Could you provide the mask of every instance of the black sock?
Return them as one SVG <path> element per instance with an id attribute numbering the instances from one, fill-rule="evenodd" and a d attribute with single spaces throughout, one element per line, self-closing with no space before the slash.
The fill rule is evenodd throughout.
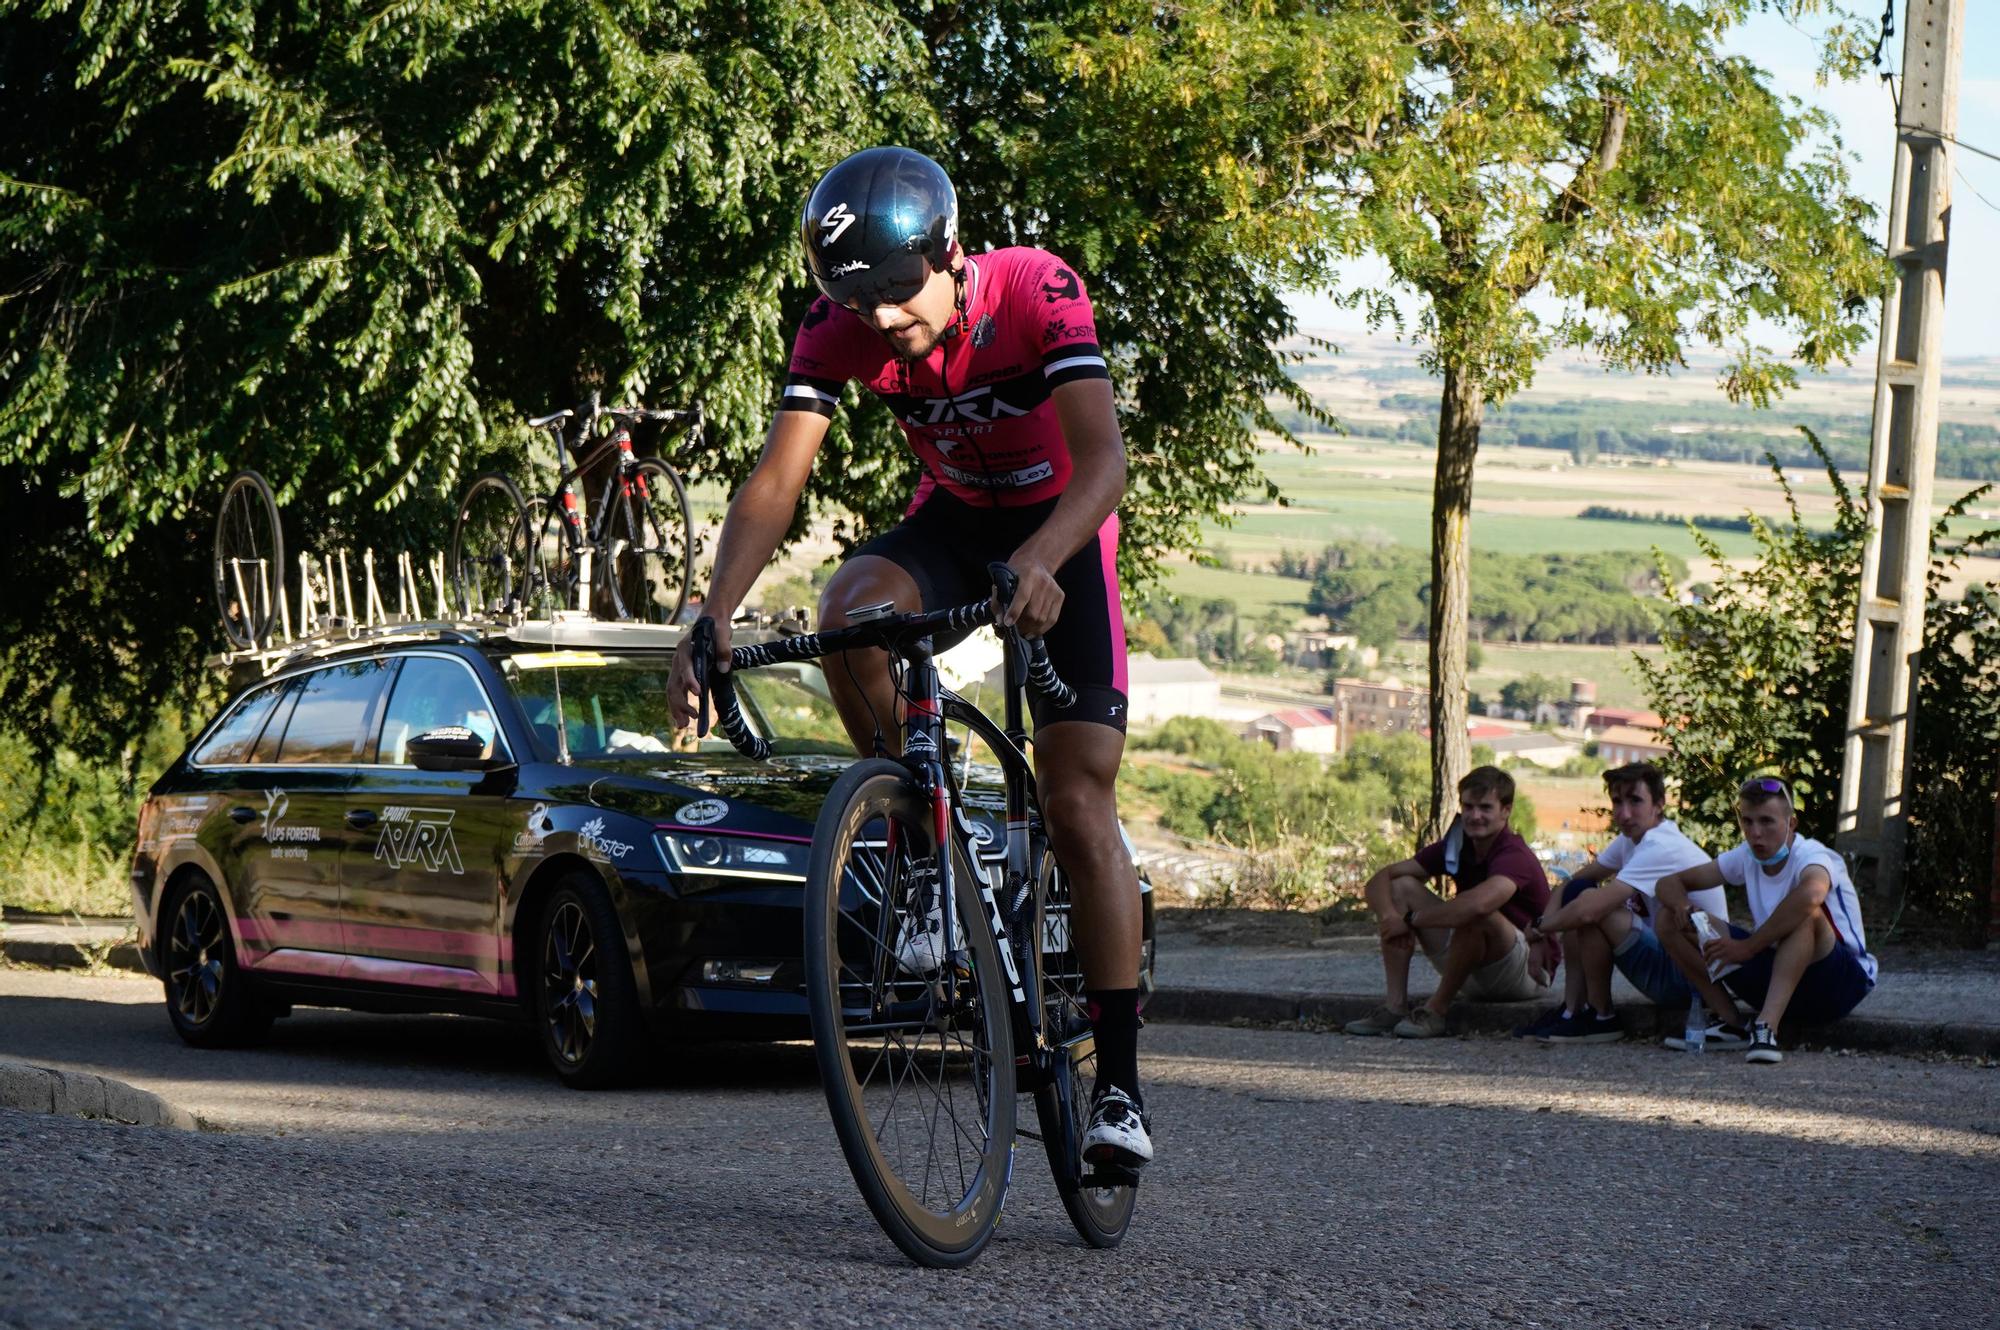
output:
<path id="1" fill-rule="evenodd" d="M 1098 1088 L 1112 1086 L 1124 1091 L 1136 1101 L 1140 1100 L 1137 1060 L 1137 1038 L 1140 1022 L 1138 1011 L 1138 989 L 1091 990 L 1087 993 L 1096 1049 Z"/>

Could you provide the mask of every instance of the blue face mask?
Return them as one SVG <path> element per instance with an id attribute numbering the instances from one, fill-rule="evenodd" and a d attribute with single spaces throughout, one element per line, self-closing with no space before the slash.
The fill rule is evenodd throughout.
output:
<path id="1" fill-rule="evenodd" d="M 1788 835 L 1786 842 L 1768 858 L 1757 858 L 1753 853 L 1752 858 L 1757 865 L 1764 868 L 1776 867 L 1787 860 L 1791 851 L 1791 839 Z"/>

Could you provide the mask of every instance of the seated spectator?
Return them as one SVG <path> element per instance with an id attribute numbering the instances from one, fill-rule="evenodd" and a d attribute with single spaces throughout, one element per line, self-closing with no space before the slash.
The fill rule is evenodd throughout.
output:
<path id="1" fill-rule="evenodd" d="M 1827 846 L 1797 833 L 1797 819 L 1788 785 L 1778 778 L 1758 777 L 1742 784 L 1736 809 L 1744 842 L 1707 864 L 1662 877 L 1657 884 L 1660 936 L 1670 956 L 1716 1017 L 1706 1037 L 1713 1041 L 1718 1031 L 1741 1036 L 1736 999 L 1756 1009 L 1745 1060 L 1758 1064 L 1782 1061 L 1775 1033 L 1787 1015 L 1807 1024 L 1830 1022 L 1847 1014 L 1873 989 L 1878 973 L 1877 961 L 1867 950 L 1858 900 L 1843 860 Z M 1699 946 L 1689 919 L 1692 893 L 1726 883 L 1745 887 L 1754 930 L 1727 924 L 1728 935 Z M 1709 977 L 1713 965 L 1722 982 Z"/>
<path id="2" fill-rule="evenodd" d="M 1493 766 L 1473 769 L 1458 785 L 1462 813 L 1444 838 L 1375 873 L 1365 885 L 1366 900 L 1378 918 L 1386 982 L 1385 1005 L 1370 1016 L 1346 1024 L 1348 1034 L 1430 1038 L 1446 1034 L 1445 1015 L 1455 995 L 1493 1001 L 1528 1001 L 1544 996 L 1560 951 L 1549 941 L 1531 947 L 1523 931 L 1545 909 L 1550 891 L 1542 866 L 1526 842 L 1508 827 L 1514 796 L 1513 778 Z M 1418 944 L 1441 974 L 1438 986 L 1425 1005 L 1411 1010 L 1407 989 L 1410 961 Z M 1450 901 L 1433 894 L 1426 880 L 1450 875 L 1457 889 Z"/>
<path id="3" fill-rule="evenodd" d="M 1528 931 L 1528 939 L 1560 935 L 1567 960 L 1564 1002 L 1516 1034 L 1549 1042 L 1604 1042 L 1623 1037 L 1614 1012 L 1611 975 L 1614 967 L 1657 1005 L 1685 1008 L 1693 993 L 1654 931 L 1653 895 L 1659 877 L 1709 862 L 1710 856 L 1686 837 L 1666 815 L 1663 774 L 1651 762 L 1636 762 L 1603 773 L 1614 827 L 1619 834 L 1564 886 L 1561 897 Z M 1722 920 L 1728 917 L 1724 890 L 1717 886 L 1692 893 L 1695 905 Z"/>

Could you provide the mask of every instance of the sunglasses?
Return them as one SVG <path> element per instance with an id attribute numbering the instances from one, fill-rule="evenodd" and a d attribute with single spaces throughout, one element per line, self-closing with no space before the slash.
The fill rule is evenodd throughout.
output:
<path id="1" fill-rule="evenodd" d="M 1789 787 L 1783 780 L 1772 777 L 1758 777 L 1745 780 L 1739 788 L 1739 797 L 1746 797 L 1756 795 L 1776 795 L 1784 797 L 1789 804 L 1791 797 Z"/>
<path id="2" fill-rule="evenodd" d="M 835 275 L 816 282 L 826 296 L 837 304 L 866 312 L 885 304 L 902 305 L 919 295 L 930 278 L 932 270 L 928 258 L 920 253 L 896 252 L 871 265 L 856 263 L 860 266 L 841 265 L 834 270 Z"/>

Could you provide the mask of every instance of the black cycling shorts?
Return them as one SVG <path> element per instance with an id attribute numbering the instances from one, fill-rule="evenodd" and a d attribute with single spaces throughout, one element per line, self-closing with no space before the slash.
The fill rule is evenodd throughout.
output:
<path id="1" fill-rule="evenodd" d="M 1127 707 L 1127 653 L 1115 559 L 1120 521 L 1114 512 L 1090 540 L 1055 573 L 1065 597 L 1057 623 L 1045 634 L 1052 665 L 1078 696 L 1070 706 L 1059 708 L 1030 692 L 1029 701 L 1036 727 L 1064 721 L 1088 721 L 1125 731 Z M 1015 507 L 975 507 L 938 488 L 896 526 L 854 548 L 847 557 L 870 555 L 890 560 L 913 577 L 927 611 L 975 602 L 992 594 L 987 564 L 1006 561 L 1054 510 L 1057 500 Z"/>

